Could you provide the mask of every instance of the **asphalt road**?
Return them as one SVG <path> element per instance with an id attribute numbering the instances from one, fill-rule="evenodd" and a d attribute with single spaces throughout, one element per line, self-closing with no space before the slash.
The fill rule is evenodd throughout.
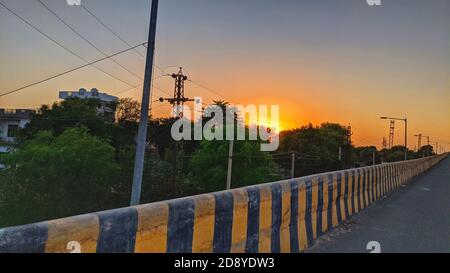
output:
<path id="1" fill-rule="evenodd" d="M 391 253 L 439 252 L 450 253 L 450 156 L 432 169 L 411 181 L 408 185 L 392 193 L 361 212 L 339 227 L 318 239 L 316 244 L 305 252 L 316 253 L 368 253 L 367 244 L 372 241 L 379 242 L 380 252 Z"/>

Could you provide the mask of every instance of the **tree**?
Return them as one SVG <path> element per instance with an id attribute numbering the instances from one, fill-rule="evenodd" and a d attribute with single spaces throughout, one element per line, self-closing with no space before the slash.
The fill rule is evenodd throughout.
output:
<path id="1" fill-rule="evenodd" d="M 210 192 L 224 190 L 226 187 L 226 183 L 228 160 L 229 141 L 209 141 L 203 140 L 200 145 L 200 148 L 194 153 L 191 161 L 187 187 L 192 191 L 201 192 Z M 270 154 L 260 151 L 260 141 L 235 141 L 234 150 L 232 176 L 232 187 L 234 188 L 256 184 L 266 182 L 274 181 L 278 178 L 274 173 L 275 168 L 273 160 Z"/>
<path id="2" fill-rule="evenodd" d="M 119 101 L 116 110 L 116 118 L 119 124 L 128 123 L 138 123 L 140 118 L 141 110 L 141 104 L 137 101 L 130 98 L 122 98 L 124 99 L 119 99 Z"/>
<path id="3" fill-rule="evenodd" d="M 88 129 L 91 134 L 106 139 L 110 138 L 113 125 L 105 121 L 104 117 L 98 114 L 98 109 L 102 103 L 96 99 L 87 99 L 71 98 L 59 102 L 55 102 L 51 107 L 44 105 L 36 112 L 38 113 L 32 115 L 30 122 L 25 129 L 20 131 L 19 136 L 19 141 L 31 139 L 38 131 L 46 130 L 51 132 L 53 136 L 58 136 L 63 133 L 66 129 L 83 126 Z"/>
<path id="4" fill-rule="evenodd" d="M 365 166 L 372 165 L 373 161 L 373 155 L 375 152 L 375 162 L 381 162 L 381 160 L 378 152 L 376 147 L 374 146 L 369 146 L 367 147 L 359 147 L 354 149 L 358 163 L 361 165 L 359 166 Z"/>
<path id="5" fill-rule="evenodd" d="M 343 146 L 345 142 L 346 128 L 338 124 L 326 123 L 316 127 L 311 124 L 300 128 L 281 132 L 280 135 L 280 143 L 279 152 L 295 152 L 300 161 L 300 164 L 296 164 L 295 173 L 297 175 L 305 175 L 340 169 L 344 166 L 339 159 L 339 148 Z M 290 168 L 289 166 L 285 166 L 286 168 Z"/>
<path id="6" fill-rule="evenodd" d="M 39 131 L 33 139 L 25 142 L 14 153 L 2 156 L 2 162 L 9 168 L 1 173 L 0 190 L 3 194 L 0 206 L 0 214 L 2 218 L 0 225 L 16 225 L 102 210 L 114 207 L 111 201 L 114 194 L 114 179 L 119 172 L 119 168 L 114 159 L 114 148 L 104 141 L 89 134 L 85 128 L 73 128 L 65 130 L 60 136 L 55 136 L 49 131 Z"/>
<path id="7" fill-rule="evenodd" d="M 434 147 L 431 145 L 425 145 L 421 147 L 417 153 L 417 156 L 420 157 L 430 156 L 435 154 L 434 151 Z"/>

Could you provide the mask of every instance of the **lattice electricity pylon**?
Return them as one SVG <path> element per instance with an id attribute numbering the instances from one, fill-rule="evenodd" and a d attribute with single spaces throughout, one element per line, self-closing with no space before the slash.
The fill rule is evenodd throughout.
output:
<path id="1" fill-rule="evenodd" d="M 170 75 L 175 79 L 175 85 L 174 94 L 173 98 L 162 98 L 162 97 L 158 100 L 161 102 L 167 101 L 171 104 L 173 105 L 173 109 L 172 116 L 176 118 L 179 118 L 183 116 L 183 112 L 182 114 L 184 103 L 190 101 L 194 101 L 194 99 L 186 98 L 185 99 L 184 92 L 184 88 L 185 84 L 183 83 L 189 78 L 183 74 L 181 66 L 178 74 L 174 74 Z"/>
<path id="2" fill-rule="evenodd" d="M 395 125 L 395 121 L 393 120 L 391 120 L 390 125 L 389 142 L 389 149 L 393 149 L 392 148 L 394 145 L 394 135 Z"/>

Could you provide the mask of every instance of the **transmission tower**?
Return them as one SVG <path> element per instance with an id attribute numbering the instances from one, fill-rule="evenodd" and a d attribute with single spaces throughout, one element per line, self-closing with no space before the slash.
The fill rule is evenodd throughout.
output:
<path id="1" fill-rule="evenodd" d="M 395 121 L 393 120 L 391 120 L 390 125 L 389 141 L 389 145 L 388 148 L 391 149 L 394 145 L 394 137 Z"/>
<path id="2" fill-rule="evenodd" d="M 170 75 L 175 79 L 175 86 L 173 98 L 162 98 L 162 97 L 158 100 L 161 102 L 167 101 L 171 104 L 173 105 L 173 114 L 172 112 L 173 117 L 178 118 L 183 117 L 183 112 L 182 114 L 184 103 L 190 101 L 194 101 L 194 99 L 185 98 L 184 93 L 185 82 L 188 78 L 188 77 L 184 75 L 181 66 L 178 74 L 174 74 Z"/>

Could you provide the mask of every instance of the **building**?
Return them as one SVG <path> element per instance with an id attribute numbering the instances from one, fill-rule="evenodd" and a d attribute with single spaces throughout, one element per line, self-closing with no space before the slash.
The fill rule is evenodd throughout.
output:
<path id="1" fill-rule="evenodd" d="M 10 152 L 15 142 L 15 138 L 19 129 L 20 128 L 24 128 L 30 121 L 31 114 L 35 113 L 35 110 L 24 109 L 0 109 L 0 153 L 5 153 Z"/>
<path id="2" fill-rule="evenodd" d="M 98 110 L 99 114 L 103 115 L 107 121 L 114 122 L 115 120 L 116 103 L 118 102 L 118 97 L 112 96 L 105 93 L 99 93 L 98 89 L 94 88 L 89 91 L 83 88 L 82 88 L 77 91 L 59 91 L 59 98 L 64 100 L 69 98 L 90 99 L 96 99 L 101 102 L 101 106 Z"/>

